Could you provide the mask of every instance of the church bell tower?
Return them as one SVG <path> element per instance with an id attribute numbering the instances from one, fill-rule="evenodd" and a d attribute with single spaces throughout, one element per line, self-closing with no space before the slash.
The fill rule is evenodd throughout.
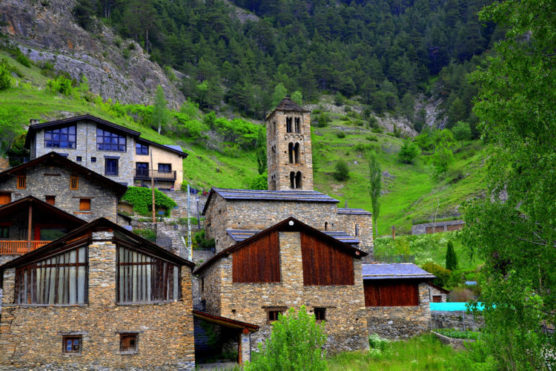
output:
<path id="1" fill-rule="evenodd" d="M 268 183 L 268 190 L 313 190 L 313 174 L 311 140 L 310 123 L 310 112 L 299 106 L 287 96 L 279 104 L 266 118 Z"/>

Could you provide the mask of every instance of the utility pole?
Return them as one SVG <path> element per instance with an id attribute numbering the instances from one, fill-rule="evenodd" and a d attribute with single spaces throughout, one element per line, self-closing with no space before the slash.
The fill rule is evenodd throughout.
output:
<path id="1" fill-rule="evenodd" d="M 190 187 L 188 183 L 187 188 L 187 229 L 188 227 L 187 234 L 188 232 L 187 238 L 187 242 L 188 256 L 190 261 L 194 260 L 193 259 L 192 244 L 191 223 L 190 218 Z"/>
<path id="2" fill-rule="evenodd" d="M 152 203 L 152 221 L 156 232 L 157 229 L 156 218 L 156 207 L 155 200 L 154 179 L 154 171 L 153 162 L 152 151 L 151 149 L 150 156 L 150 164 L 151 170 L 150 168 L 151 182 Z"/>

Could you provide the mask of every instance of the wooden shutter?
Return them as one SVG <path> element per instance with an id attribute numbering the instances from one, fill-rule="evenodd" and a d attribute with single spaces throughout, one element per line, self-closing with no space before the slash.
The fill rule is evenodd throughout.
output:
<path id="1" fill-rule="evenodd" d="M 11 194 L 9 193 L 0 193 L 0 205 L 4 205 L 10 203 L 11 201 Z"/>
<path id="2" fill-rule="evenodd" d="M 17 178 L 17 189 L 26 189 L 26 175 L 18 175 Z"/>
<path id="3" fill-rule="evenodd" d="M 70 176 L 70 189 L 73 190 L 78 190 L 79 188 L 79 177 L 77 176 Z"/>
<path id="4" fill-rule="evenodd" d="M 91 209 L 91 200 L 89 199 L 80 199 L 79 210 L 82 211 L 90 211 Z"/>
<path id="5" fill-rule="evenodd" d="M 232 255 L 232 270 L 233 282 L 251 283 L 274 282 L 280 282 L 280 251 L 278 233 L 273 232 L 236 251 Z"/>

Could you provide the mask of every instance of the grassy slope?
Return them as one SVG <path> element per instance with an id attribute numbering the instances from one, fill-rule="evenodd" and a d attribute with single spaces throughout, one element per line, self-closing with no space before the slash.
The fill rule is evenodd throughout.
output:
<path id="1" fill-rule="evenodd" d="M 388 234 L 392 225 L 396 226 L 398 233 L 409 231 L 413 220 L 421 220 L 455 211 L 458 204 L 470 197 L 479 193 L 483 186 L 482 173 L 479 168 L 486 151 L 475 143 L 471 143 L 457 154 L 453 169 L 462 172 L 466 177 L 454 184 L 450 184 L 446 181 L 435 181 L 426 155 L 413 165 L 404 165 L 396 161 L 396 155 L 403 140 L 388 135 L 372 133 L 363 127 L 351 126 L 344 121 L 334 121 L 325 128 L 313 128 L 313 155 L 315 166 L 315 189 L 332 195 L 341 200 L 341 206 L 347 200 L 350 207 L 358 207 L 370 210 L 370 200 L 368 194 L 368 163 L 365 153 L 370 148 L 376 148 L 383 171 L 388 172 L 389 176 L 384 178 L 384 194 L 381 200 L 381 211 L 379 221 L 379 234 Z M 20 64 L 4 52 L 0 51 L 0 58 L 5 58 L 20 71 L 23 77 L 17 79 L 17 87 L 0 92 L 0 102 L 3 108 L 17 112 L 18 119 L 24 124 L 31 118 L 54 119 L 68 113 L 77 114 L 89 113 L 142 132 L 143 137 L 165 144 L 180 143 L 190 155 L 184 162 L 185 179 L 195 187 L 208 189 L 212 186 L 235 188 L 245 188 L 256 174 L 256 161 L 254 152 L 239 152 L 236 157 L 227 156 L 182 138 L 159 135 L 152 129 L 141 125 L 126 115 L 122 115 L 98 99 L 90 102 L 77 95 L 67 97 L 51 93 L 46 87 L 47 79 L 36 66 L 28 68 Z M 338 183 L 332 176 L 336 162 L 341 158 L 346 159 L 350 168 L 350 180 Z M 340 130 L 346 134 L 345 138 L 337 137 Z M 364 149 L 359 151 L 354 148 L 358 144 Z"/>

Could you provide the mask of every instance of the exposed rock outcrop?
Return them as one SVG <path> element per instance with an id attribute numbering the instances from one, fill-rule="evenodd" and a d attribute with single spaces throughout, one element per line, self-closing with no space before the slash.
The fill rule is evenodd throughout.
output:
<path id="1" fill-rule="evenodd" d="M 87 79 L 92 92 L 100 95 L 106 99 L 110 98 L 125 103 L 152 103 L 157 85 L 162 85 L 170 106 L 177 108 L 184 100 L 184 96 L 167 77 L 159 65 L 150 61 L 142 49 L 135 41 L 123 40 L 110 29 L 99 23 L 99 30 L 93 34 L 86 31 L 76 24 L 72 16 L 72 10 L 75 4 L 75 0 L 50 0 L 46 2 L 27 0 L 1 0 L 0 5 L 0 16 L 1 32 L 7 35 L 31 59 L 39 64 L 46 62 L 52 63 L 55 70 L 68 72 L 72 78 L 79 80 L 83 74 Z"/>

